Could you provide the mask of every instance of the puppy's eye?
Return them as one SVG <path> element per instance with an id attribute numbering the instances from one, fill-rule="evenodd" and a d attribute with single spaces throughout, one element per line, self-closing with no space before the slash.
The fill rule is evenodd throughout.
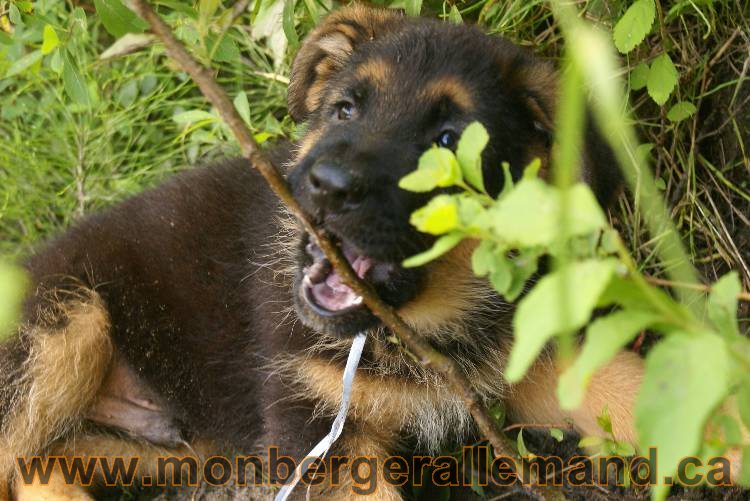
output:
<path id="1" fill-rule="evenodd" d="M 438 136 L 435 141 L 436 144 L 441 147 L 447 148 L 452 150 L 455 149 L 457 142 L 457 136 L 454 130 L 443 130 Z"/>
<path id="2" fill-rule="evenodd" d="M 338 120 L 351 120 L 353 117 L 355 112 L 355 108 L 353 103 L 347 101 L 343 101 L 336 104 L 336 110 L 335 115 Z"/>

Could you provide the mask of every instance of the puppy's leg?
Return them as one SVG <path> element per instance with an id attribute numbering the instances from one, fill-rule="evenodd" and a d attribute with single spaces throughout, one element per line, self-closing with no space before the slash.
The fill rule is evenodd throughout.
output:
<path id="1" fill-rule="evenodd" d="M 572 421 L 576 429 L 584 436 L 603 436 L 607 435 L 596 422 L 606 405 L 612 422 L 613 435 L 617 440 L 635 443 L 634 412 L 635 401 L 643 376 L 643 360 L 632 352 L 621 352 L 608 364 L 597 371 L 591 379 L 583 404 L 577 409 L 566 411 L 561 409 L 556 396 L 557 386 L 560 371 L 553 361 L 542 359 L 533 366 L 523 381 L 513 386 L 507 400 L 509 416 L 516 423 L 561 423 L 567 420 Z"/>
<path id="2" fill-rule="evenodd" d="M 340 501 L 359 498 L 377 501 L 397 501 L 403 499 L 398 487 L 385 482 L 383 466 L 385 458 L 391 456 L 395 439 L 392 434 L 384 433 L 367 426 L 360 427 L 355 424 L 346 430 L 333 452 L 329 453 L 329 465 L 333 464 L 334 456 L 348 459 L 348 464 L 342 464 L 336 473 L 328 470 L 325 482 L 317 489 L 312 489 L 311 494 L 313 499 L 323 499 Z M 303 484 L 296 488 L 302 493 L 306 488 Z"/>
<path id="3" fill-rule="evenodd" d="M 109 318 L 103 303 L 95 291 L 76 292 L 75 297 L 53 306 L 46 317 L 35 324 L 23 327 L 13 355 L 9 348 L 7 358 L 1 361 L 2 378 L 11 386 L 4 390 L 0 411 L 2 419 L 0 431 L 0 478 L 9 481 L 14 475 L 16 457 L 28 457 L 42 453 L 53 442 L 77 427 L 104 380 L 112 357 L 112 345 L 109 335 Z"/>
<path id="4" fill-rule="evenodd" d="M 30 485 L 17 480 L 13 495 L 14 501 L 89 501 L 94 499 L 88 492 L 85 487 L 68 484 L 60 473 L 56 471 L 50 476 L 49 481 L 42 484 L 37 477 Z"/>

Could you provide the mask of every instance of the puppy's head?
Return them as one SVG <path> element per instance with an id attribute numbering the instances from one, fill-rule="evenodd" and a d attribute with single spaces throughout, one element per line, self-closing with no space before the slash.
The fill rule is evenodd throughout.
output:
<path id="1" fill-rule="evenodd" d="M 429 200 L 434 194 L 414 194 L 398 188 L 398 180 L 416 168 L 420 155 L 434 144 L 454 149 L 463 128 L 474 120 L 483 123 L 491 137 L 483 158 L 485 181 L 490 192 L 497 192 L 503 184 L 501 162 L 508 162 L 515 176 L 536 156 L 546 163 L 549 154 L 555 82 L 553 69 L 506 41 L 485 35 L 476 28 L 423 19 L 407 18 L 393 11 L 352 6 L 332 14 L 306 39 L 294 63 L 288 97 L 290 113 L 295 120 L 307 122 L 307 133 L 301 142 L 290 179 L 295 195 L 306 209 L 338 242 L 356 272 L 371 284 L 384 300 L 414 319 L 449 314 L 447 296 L 460 296 L 461 273 L 470 275 L 466 250 L 419 269 L 403 269 L 400 261 L 429 247 L 434 240 L 409 225 L 410 214 Z M 374 325 L 376 321 L 361 303 L 361 299 L 342 283 L 313 241 L 304 236 L 299 252 L 294 295 L 299 316 L 311 327 L 328 333 L 351 334 Z M 442 294 L 445 305 L 435 308 Z M 434 308 L 432 314 L 419 309 Z"/>

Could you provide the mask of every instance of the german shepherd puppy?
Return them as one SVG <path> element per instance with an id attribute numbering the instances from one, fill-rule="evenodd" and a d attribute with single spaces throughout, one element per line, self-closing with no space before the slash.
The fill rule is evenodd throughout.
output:
<path id="1" fill-rule="evenodd" d="M 310 237 L 290 218 L 256 172 L 242 159 L 179 174 L 159 187 L 79 222 L 24 263 L 34 283 L 18 334 L 0 347 L 0 473 L 18 498 L 46 495 L 85 496 L 86 490 L 53 477 L 47 487 L 14 481 L 16 456 L 141 456 L 139 474 L 145 476 L 154 457 L 167 454 L 260 454 L 271 446 L 299 461 L 327 432 L 340 403 L 342 368 L 354 333 L 370 333 L 355 384 L 346 428 L 330 454 L 382 458 L 405 451 L 428 453 L 478 438 L 470 414 L 436 374 L 424 369 L 387 339 L 393 338 L 345 284 Z M 634 440 L 631 407 L 641 378 L 641 359 L 625 352 L 595 376 L 584 406 L 571 414 L 560 411 L 555 398 L 557 370 L 548 356 L 535 365 L 525 382 L 509 387 L 501 373 L 511 341 L 512 306 L 503 302 L 484 279 L 475 277 L 470 268 L 471 243 L 463 244 L 434 263 L 413 270 L 401 267 L 402 260 L 431 246 L 432 240 L 409 225 L 409 215 L 431 197 L 398 189 L 397 180 L 414 169 L 421 154 L 433 144 L 453 149 L 463 128 L 473 120 L 483 123 L 491 138 L 483 157 L 486 185 L 495 194 L 503 184 L 501 162 L 508 162 L 515 177 L 535 157 L 549 163 L 556 84 L 554 69 L 503 39 L 487 36 L 477 28 L 403 16 L 396 12 L 353 5 L 331 14 L 308 36 L 294 62 L 288 96 L 289 112 L 295 120 L 306 123 L 306 134 L 295 147 L 276 153 L 301 204 L 340 245 L 355 270 L 421 335 L 460 363 L 486 402 L 503 401 L 513 423 L 557 423 L 568 419 L 585 435 L 601 434 L 595 419 L 607 405 L 619 440 Z M 593 130 L 587 131 L 583 173 L 603 202 L 611 198 L 619 183 L 612 158 Z M 315 486 L 313 494 L 344 498 L 354 495 L 344 474 L 341 486 Z M 401 489 L 382 484 L 374 495 L 383 499 L 401 499 Z"/>

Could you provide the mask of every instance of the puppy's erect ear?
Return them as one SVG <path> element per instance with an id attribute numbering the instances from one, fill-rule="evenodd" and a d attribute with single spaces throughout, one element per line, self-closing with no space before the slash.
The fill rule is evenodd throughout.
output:
<path id="1" fill-rule="evenodd" d="M 555 114 L 557 103 L 558 74 L 553 65 L 547 62 L 532 59 L 524 63 L 518 71 L 524 102 L 534 122 L 535 128 L 540 131 L 540 138 L 531 147 L 533 155 L 542 158 L 544 169 L 549 162 L 556 123 Z M 588 105 L 585 114 L 585 127 L 583 141 L 581 178 L 591 186 L 601 204 L 606 208 L 612 204 L 622 185 L 622 177 L 612 152 L 593 120 Z"/>
<path id="2" fill-rule="evenodd" d="M 290 115 L 297 122 L 303 121 L 318 107 L 328 81 L 337 71 L 341 69 L 353 52 L 359 45 L 375 39 L 390 31 L 396 30 L 404 21 L 403 16 L 394 10 L 367 7 L 360 4 L 353 4 L 329 15 L 305 40 L 295 59 L 292 69 L 288 94 L 288 107 Z"/>

